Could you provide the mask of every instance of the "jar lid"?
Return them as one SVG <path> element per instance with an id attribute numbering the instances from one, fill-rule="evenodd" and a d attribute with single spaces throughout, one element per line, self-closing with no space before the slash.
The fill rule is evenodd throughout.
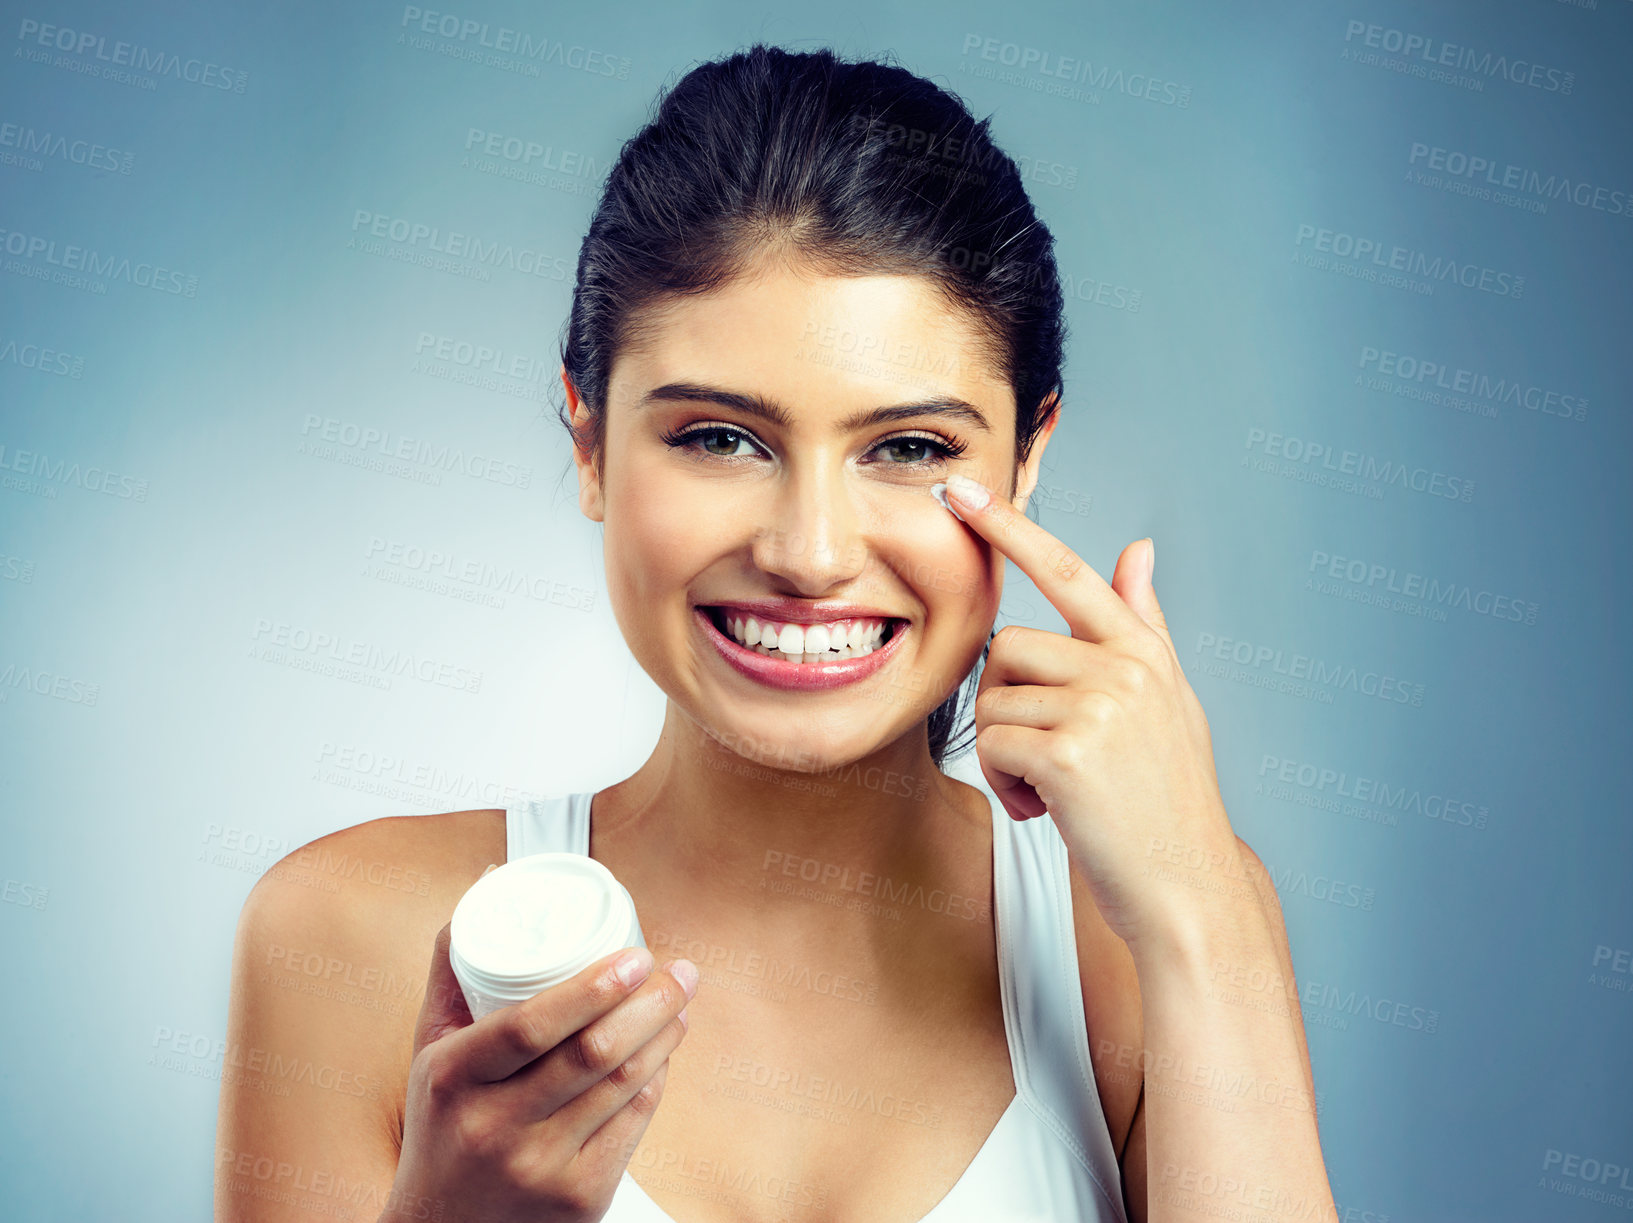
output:
<path id="1" fill-rule="evenodd" d="M 451 940 L 465 964 L 489 978 L 523 980 L 555 975 L 572 966 L 575 972 L 620 946 L 631 922 L 628 896 L 607 867 L 587 855 L 565 852 L 546 852 L 513 859 L 476 881 L 458 902 L 452 917 Z"/>

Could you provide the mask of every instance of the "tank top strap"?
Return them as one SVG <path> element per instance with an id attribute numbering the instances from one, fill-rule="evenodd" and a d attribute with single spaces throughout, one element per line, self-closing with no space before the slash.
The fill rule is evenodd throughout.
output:
<path id="1" fill-rule="evenodd" d="M 594 791 L 583 791 L 542 798 L 525 799 L 506 809 L 507 860 L 543 852 L 568 852 L 589 855 L 589 817 Z"/>
<path id="2" fill-rule="evenodd" d="M 1084 1016 L 1066 847 L 1050 814 L 1017 823 L 989 794 L 993 817 L 994 882 L 1001 984 L 1017 1092 L 1088 1170 L 1104 1202 L 1106 1219 L 1123 1220 L 1121 1177 L 1094 1077 Z"/>

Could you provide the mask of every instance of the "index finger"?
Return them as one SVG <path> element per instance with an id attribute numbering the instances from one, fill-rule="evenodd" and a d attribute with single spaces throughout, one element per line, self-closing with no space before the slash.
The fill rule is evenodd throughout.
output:
<path id="1" fill-rule="evenodd" d="M 967 476 L 955 474 L 931 490 L 943 488 L 956 507 L 957 516 L 1026 574 L 1066 621 L 1073 638 L 1101 643 L 1145 625 L 1099 573 L 1055 536 L 1019 512 L 1010 503 Z"/>

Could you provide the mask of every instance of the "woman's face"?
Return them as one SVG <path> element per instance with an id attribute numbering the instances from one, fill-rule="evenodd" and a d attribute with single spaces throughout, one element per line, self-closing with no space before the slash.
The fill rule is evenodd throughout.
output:
<path id="1" fill-rule="evenodd" d="M 682 711 L 739 754 L 776 767 L 816 772 L 861 758 L 894 741 L 933 710 L 979 660 L 1002 594 L 1003 558 L 938 504 L 928 489 L 954 472 L 970 476 L 1024 506 L 1048 432 L 1018 473 L 1015 464 L 1015 405 L 1011 389 L 984 361 L 971 320 L 941 301 L 928 281 L 911 276 L 835 277 L 772 266 L 710 293 L 661 305 L 648 340 L 619 354 L 610 373 L 601 474 L 578 453 L 582 510 L 604 526 L 604 562 L 614 614 L 638 662 Z M 568 382 L 575 424 L 587 419 Z M 786 415 L 779 423 L 754 405 Z"/>

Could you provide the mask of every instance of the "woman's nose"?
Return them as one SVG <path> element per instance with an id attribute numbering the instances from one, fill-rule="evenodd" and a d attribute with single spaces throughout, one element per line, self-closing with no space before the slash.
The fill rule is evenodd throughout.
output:
<path id="1" fill-rule="evenodd" d="M 760 523 L 753 546 L 754 563 L 762 570 L 782 577 L 801 593 L 816 598 L 862 572 L 866 563 L 866 543 L 858 527 L 863 513 L 842 474 L 806 472 L 796 474 L 776 489 L 766 507 L 767 516 Z"/>

